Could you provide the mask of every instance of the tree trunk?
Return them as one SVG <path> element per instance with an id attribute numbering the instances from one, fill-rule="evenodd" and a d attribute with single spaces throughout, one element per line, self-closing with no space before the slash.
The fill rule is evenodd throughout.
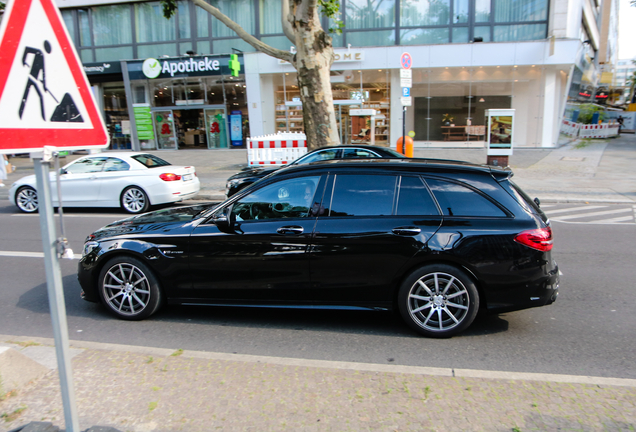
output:
<path id="1" fill-rule="evenodd" d="M 303 109 L 304 127 L 309 151 L 320 147 L 336 145 L 340 144 L 333 104 L 330 76 L 330 70 L 333 59 L 333 49 L 331 37 L 325 33 L 321 26 L 318 8 L 316 6 L 316 0 L 290 0 L 290 21 L 295 32 L 297 52 L 295 62 L 295 66 L 298 72 L 298 82 Z"/>

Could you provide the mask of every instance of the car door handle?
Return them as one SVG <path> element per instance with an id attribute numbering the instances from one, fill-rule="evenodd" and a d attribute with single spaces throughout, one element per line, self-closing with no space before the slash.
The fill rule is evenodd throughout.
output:
<path id="1" fill-rule="evenodd" d="M 286 234 L 302 234 L 304 230 L 303 227 L 297 226 L 284 226 L 286 227 L 281 227 L 277 229 L 277 233 L 285 235 Z"/>
<path id="2" fill-rule="evenodd" d="M 397 235 L 407 236 L 411 236 L 416 235 L 421 233 L 421 229 L 420 228 L 412 227 L 400 227 L 392 229 L 392 232 Z"/>

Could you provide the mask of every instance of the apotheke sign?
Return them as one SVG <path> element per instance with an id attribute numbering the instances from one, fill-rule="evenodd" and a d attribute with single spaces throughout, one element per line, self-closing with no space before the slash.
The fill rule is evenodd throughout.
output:
<path id="1" fill-rule="evenodd" d="M 145 79 L 168 78 L 198 76 L 221 75 L 232 75 L 232 68 L 230 67 L 231 59 L 231 55 L 222 55 L 218 56 L 200 56 L 186 57 L 164 58 L 159 59 L 149 58 L 142 61 L 138 60 L 128 62 L 127 65 L 130 79 Z M 242 55 L 238 55 L 233 64 L 234 69 L 241 73 L 244 67 Z"/>

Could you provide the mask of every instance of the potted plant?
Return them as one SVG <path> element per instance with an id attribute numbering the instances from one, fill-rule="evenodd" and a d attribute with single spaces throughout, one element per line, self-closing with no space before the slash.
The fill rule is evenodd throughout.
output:
<path id="1" fill-rule="evenodd" d="M 444 126 L 450 126 L 452 122 L 455 119 L 449 114 L 443 114 L 442 122 Z"/>

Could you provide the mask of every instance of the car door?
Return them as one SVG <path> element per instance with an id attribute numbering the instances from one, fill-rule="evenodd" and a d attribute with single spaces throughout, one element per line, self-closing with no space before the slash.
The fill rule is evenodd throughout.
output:
<path id="1" fill-rule="evenodd" d="M 99 200 L 105 206 L 111 206 L 116 207 L 120 205 L 120 197 L 124 188 L 134 182 L 132 177 L 134 174 L 130 170 L 130 165 L 125 161 L 119 158 L 109 156 L 104 165 L 103 171 L 101 174 L 101 184 Z M 139 170 L 139 174 L 146 172 Z"/>
<path id="2" fill-rule="evenodd" d="M 217 209 L 217 213 L 226 212 L 230 221 L 225 229 L 214 224 L 214 216 L 194 229 L 191 238 L 189 251 L 193 296 L 229 302 L 235 301 L 244 302 L 252 300 L 263 302 L 296 302 L 306 300 L 306 292 L 309 287 L 309 267 L 307 253 L 316 219 L 311 213 L 314 196 L 322 196 L 316 191 L 324 189 L 324 182 L 319 175 L 283 179 L 256 189 L 222 208 Z"/>
<path id="3" fill-rule="evenodd" d="M 60 183 L 62 195 L 63 205 L 89 206 L 97 203 L 101 185 L 101 174 L 105 163 L 108 158 L 105 156 L 95 156 L 82 158 L 67 166 L 60 176 Z M 53 193 L 54 200 L 57 201 L 57 194 Z"/>
<path id="4" fill-rule="evenodd" d="M 378 303 L 385 304 L 392 299 L 389 290 L 403 266 L 419 251 L 425 249 L 427 242 L 440 226 L 442 218 L 426 186 L 419 176 L 369 173 L 349 174 L 330 174 L 326 196 L 317 219 L 313 243 L 310 252 L 310 267 L 314 300 L 330 301 L 349 304 L 363 304 L 367 306 Z"/>

